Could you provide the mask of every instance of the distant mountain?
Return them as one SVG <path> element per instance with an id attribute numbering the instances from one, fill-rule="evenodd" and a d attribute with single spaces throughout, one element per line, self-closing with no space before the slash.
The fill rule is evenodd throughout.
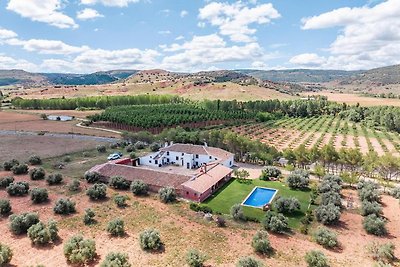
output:
<path id="1" fill-rule="evenodd" d="M 392 66 L 377 68 L 373 69 L 359 73 L 359 74 L 344 80 L 340 81 L 340 84 L 345 85 L 343 84 L 364 85 L 383 85 L 396 84 L 400 84 L 400 65 L 394 65 Z"/>
<path id="2" fill-rule="evenodd" d="M 47 82 L 45 77 L 40 74 L 32 73 L 21 70 L 0 70 L 0 86 L 4 86 L 18 84 L 35 84 L 39 85 L 46 84 Z"/>
<path id="3" fill-rule="evenodd" d="M 331 82 L 331 81 L 347 79 L 363 72 L 359 71 L 353 71 L 331 70 L 319 70 L 303 69 L 281 70 L 258 70 L 244 69 L 235 71 L 263 80 L 267 80 L 275 82 L 305 83 L 320 83 Z"/>

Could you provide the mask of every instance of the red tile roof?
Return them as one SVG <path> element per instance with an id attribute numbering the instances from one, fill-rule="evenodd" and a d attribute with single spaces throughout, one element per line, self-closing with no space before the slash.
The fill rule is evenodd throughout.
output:
<path id="1" fill-rule="evenodd" d="M 233 154 L 229 152 L 219 148 L 205 146 L 189 144 L 184 144 L 176 143 L 178 144 L 173 144 L 167 147 L 161 148 L 160 151 L 169 151 L 185 153 L 189 154 L 208 155 L 212 156 L 219 159 L 220 160 L 225 160 L 232 156 L 233 156 Z"/>

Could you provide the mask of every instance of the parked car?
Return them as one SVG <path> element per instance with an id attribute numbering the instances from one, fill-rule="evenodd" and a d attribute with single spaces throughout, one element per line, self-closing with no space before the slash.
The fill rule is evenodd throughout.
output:
<path id="1" fill-rule="evenodd" d="M 115 160 L 120 159 L 122 155 L 119 153 L 112 153 L 114 154 L 110 154 L 107 159 L 110 160 Z"/>

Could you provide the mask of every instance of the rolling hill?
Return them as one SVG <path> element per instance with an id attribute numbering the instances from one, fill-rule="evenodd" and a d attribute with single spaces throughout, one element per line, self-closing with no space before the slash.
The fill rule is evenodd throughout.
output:
<path id="1" fill-rule="evenodd" d="M 374 85 L 381 86 L 393 84 L 400 84 L 400 65 L 395 65 L 379 68 L 377 68 L 362 72 L 357 75 L 347 78 L 349 79 L 344 79 L 340 81 L 340 84 L 345 85 L 345 84 L 360 85 Z"/>

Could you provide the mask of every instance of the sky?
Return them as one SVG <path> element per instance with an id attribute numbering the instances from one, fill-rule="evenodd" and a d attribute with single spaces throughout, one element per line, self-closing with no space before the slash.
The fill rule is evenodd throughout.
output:
<path id="1" fill-rule="evenodd" d="M 400 64 L 400 0 L 251 0 L 229 1 L 193 0 L 0 0 L 0 69 L 21 69 L 34 72 L 55 72 L 82 73 L 118 69 L 164 69 L 172 71 L 189 72 L 224 69 L 285 69 L 300 68 L 358 70 Z"/>

